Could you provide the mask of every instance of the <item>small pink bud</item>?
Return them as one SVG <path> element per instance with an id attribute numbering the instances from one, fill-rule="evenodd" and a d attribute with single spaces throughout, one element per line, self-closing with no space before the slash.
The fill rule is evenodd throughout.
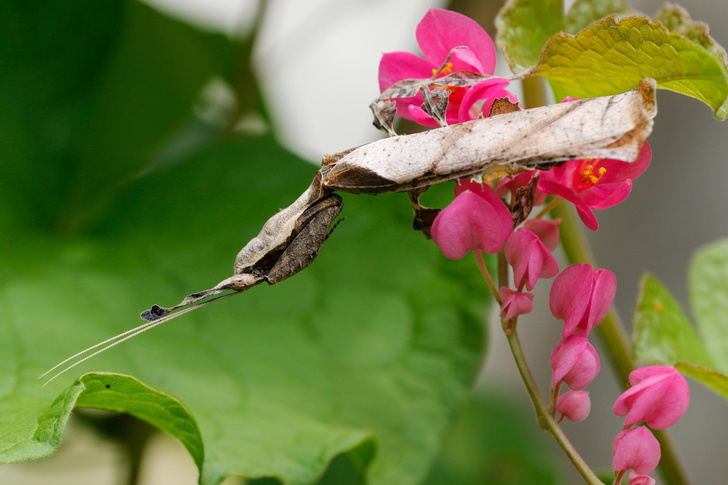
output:
<path id="1" fill-rule="evenodd" d="M 648 475 L 641 475 L 634 472 L 630 472 L 628 479 L 628 485 L 655 485 L 656 481 Z"/>
<path id="2" fill-rule="evenodd" d="M 567 419 L 573 422 L 579 422 L 585 419 L 589 415 L 591 404 L 588 391 L 569 391 L 559 396 L 557 402 L 556 411 L 561 414 Z"/>
<path id="3" fill-rule="evenodd" d="M 558 225 L 563 220 L 559 218 L 554 220 L 538 219 L 529 219 L 524 222 L 524 227 L 534 233 L 543 243 L 546 248 L 550 251 L 554 251 L 558 245 L 559 241 L 559 232 Z"/>
<path id="4" fill-rule="evenodd" d="M 552 353 L 550 363 L 553 370 L 552 386 L 554 387 L 560 382 L 565 382 L 571 390 L 582 390 L 589 384 L 600 371 L 600 359 L 595 349 L 588 341 L 586 337 L 579 335 L 572 335 L 559 342 Z"/>
<path id="5" fill-rule="evenodd" d="M 472 190 L 461 190 L 452 203 L 438 214 L 432 226 L 432 233 L 433 239 L 448 259 L 461 259 L 469 250 L 481 250 L 490 254 L 498 253 L 502 249 L 504 242 L 512 230 L 512 222 L 510 211 L 488 185 L 472 184 Z"/>
<path id="6" fill-rule="evenodd" d="M 592 328 L 600 323 L 606 315 L 612 303 L 616 290 L 616 279 L 613 273 L 605 269 L 594 270 L 589 264 L 580 263 L 571 265 L 562 271 L 555 279 L 550 292 L 549 305 L 552 313 L 556 318 L 564 320 L 565 324 L 562 333 L 562 339 L 574 332 L 583 335 L 588 335 Z"/>
<path id="7" fill-rule="evenodd" d="M 686 379 L 672 366 L 651 366 L 638 369 L 631 372 L 629 378 L 631 387 L 618 398 L 613 408 L 615 415 L 620 416 L 627 416 L 624 425 L 628 426 L 639 422 L 645 422 L 654 429 L 663 429 L 669 427 L 682 417 L 689 404 L 689 389 Z"/>
<path id="8" fill-rule="evenodd" d="M 514 269 L 514 284 L 519 288 L 524 285 L 528 291 L 532 290 L 539 278 L 551 278 L 558 274 L 558 265 L 554 257 L 534 233 L 524 228 L 520 228 L 506 240 L 504 252 L 507 261 Z"/>
<path id="9" fill-rule="evenodd" d="M 624 430 L 618 434 L 613 443 L 613 470 L 619 471 L 632 469 L 640 475 L 647 475 L 655 469 L 659 462 L 661 454 L 659 443 L 650 431 L 646 427 L 641 426 Z"/>
<path id="10" fill-rule="evenodd" d="M 502 302 L 502 307 L 500 315 L 504 320 L 509 320 L 517 316 L 529 313 L 533 310 L 533 293 L 519 292 L 506 287 L 501 287 L 499 292 Z"/>

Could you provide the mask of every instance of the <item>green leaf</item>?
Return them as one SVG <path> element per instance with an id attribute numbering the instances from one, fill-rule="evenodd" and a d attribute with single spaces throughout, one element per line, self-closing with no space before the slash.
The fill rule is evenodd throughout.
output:
<path id="1" fill-rule="evenodd" d="M 20 232 L 2 241 L 3 263 L 0 267 L 0 400 L 3 461 L 36 458 L 52 452 L 79 391 L 73 377 L 92 370 L 127 374 L 181 402 L 197 423 L 204 449 L 201 483 L 216 484 L 229 475 L 277 477 L 286 484 L 312 483 L 322 475 L 333 458 L 345 453 L 364 471 L 370 484 L 412 484 L 424 478 L 454 415 L 465 400 L 480 365 L 483 349 L 482 321 L 487 290 L 471 261 L 447 261 L 433 244 L 411 229 L 411 212 L 406 196 L 345 196 L 346 221 L 332 234 L 317 261 L 307 270 L 273 287 L 262 286 L 178 319 L 92 359 L 41 389 L 33 378 L 68 355 L 129 328 L 138 322 L 138 312 L 156 302 L 169 306 L 188 293 L 209 287 L 228 276 L 235 254 L 279 208 L 290 204 L 309 183 L 316 169 L 285 151 L 270 138 L 248 138 L 215 146 L 166 171 L 138 179 L 126 187 L 95 231 L 69 238 Z M 79 403 L 133 413 L 191 445 L 195 438 L 190 419 L 151 413 L 126 375 L 87 376 L 98 391 L 94 396 L 79 395 Z M 30 440 L 42 419 L 54 424 L 37 449 L 14 449 L 16 439 Z M 114 401 L 104 389 L 107 382 L 113 382 Z M 161 397 L 146 389 L 147 404 Z M 192 456 L 202 455 L 198 443 Z"/>
<path id="2" fill-rule="evenodd" d="M 563 29 L 563 0 L 509 0 L 499 12 L 494 21 L 497 29 L 496 44 L 502 51 L 513 73 L 519 74 L 538 63 L 542 48 L 550 37 Z"/>
<path id="3" fill-rule="evenodd" d="M 728 376 L 711 369 L 687 363 L 678 363 L 674 367 L 682 373 L 695 379 L 703 384 L 710 389 L 721 395 L 724 399 L 728 400 Z"/>
<path id="4" fill-rule="evenodd" d="M 184 405 L 174 398 L 166 394 L 148 387 L 133 377 L 114 374 L 90 373 L 79 377 L 79 383 L 84 387 L 75 404 L 80 407 L 86 407 L 128 413 L 151 424 L 179 440 L 189 452 L 198 467 L 202 467 L 204 456 L 204 449 L 197 424 Z"/>
<path id="5" fill-rule="evenodd" d="M 605 17 L 612 14 L 616 14 L 621 18 L 628 16 L 635 16 L 639 13 L 630 7 L 625 0 L 576 0 L 569 10 L 565 18 L 564 31 L 571 34 L 575 34 L 579 31 Z"/>
<path id="6" fill-rule="evenodd" d="M 712 367 L 712 363 L 703 343 L 693 328 L 689 320 L 671 294 L 654 276 L 647 274 L 642 278 L 638 300 L 634 315 L 633 340 L 633 355 L 639 361 L 647 363 L 660 363 L 670 365 L 682 362 Z"/>
<path id="7" fill-rule="evenodd" d="M 0 436 L 0 456 L 4 463 L 48 456 L 58 447 L 67 421 L 74 406 L 89 407 L 129 413 L 152 424 L 180 440 L 197 464 L 202 467 L 204 453 L 200 435 L 195 420 L 178 400 L 144 385 L 134 378 L 120 375 L 90 373 L 84 375 L 57 397 L 53 404 L 46 410 L 41 411 L 40 406 L 29 409 L 24 407 L 37 401 L 36 393 L 15 393 L 3 399 L 3 423 L 12 422 L 23 424 L 9 429 Z M 36 422 L 26 422 L 35 413 L 40 413 Z"/>
<path id="8" fill-rule="evenodd" d="M 658 87 L 675 91 L 694 97 L 706 103 L 712 108 L 717 119 L 725 119 L 728 115 L 728 109 L 724 104 L 728 95 L 728 71 L 724 58 L 719 59 L 714 53 L 676 32 L 670 32 L 658 22 L 651 22 L 646 18 L 632 17 L 618 21 L 615 16 L 610 16 L 585 29 L 575 36 L 563 33 L 555 35 L 545 46 L 539 64 L 531 73 L 544 76 L 549 80 L 557 100 L 569 95 L 580 98 L 615 94 L 633 89 L 641 78 L 650 77 L 658 81 Z"/>
<path id="9" fill-rule="evenodd" d="M 716 369 L 724 373 L 728 373 L 728 240 L 722 240 L 699 249 L 694 255 L 689 272 L 689 289 L 692 309 L 695 319 L 708 351 L 716 365 Z"/>

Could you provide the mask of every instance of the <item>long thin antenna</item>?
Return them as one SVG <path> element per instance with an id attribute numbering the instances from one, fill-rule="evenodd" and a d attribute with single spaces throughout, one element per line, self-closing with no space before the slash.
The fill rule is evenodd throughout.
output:
<path id="1" fill-rule="evenodd" d="M 235 295 L 242 291 L 236 289 L 234 292 L 219 296 L 180 310 L 156 320 L 148 322 L 92 346 L 82 351 L 77 353 L 54 366 L 36 379 L 40 379 L 67 363 L 101 346 L 105 346 L 76 362 L 68 366 L 46 381 L 41 387 L 42 388 L 61 375 L 80 364 L 105 351 L 121 343 L 164 323 L 209 304 Z"/>

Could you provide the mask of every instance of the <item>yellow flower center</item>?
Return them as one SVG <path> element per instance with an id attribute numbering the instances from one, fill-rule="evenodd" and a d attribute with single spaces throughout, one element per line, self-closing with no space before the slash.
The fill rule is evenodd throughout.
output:
<path id="1" fill-rule="evenodd" d="M 603 167 L 598 167 L 600 159 L 584 159 L 582 162 L 581 168 L 578 174 L 580 182 L 588 188 L 596 185 L 607 171 L 607 169 Z"/>
<path id="2" fill-rule="evenodd" d="M 453 72 L 453 64 L 448 62 L 444 67 L 438 74 L 438 69 L 432 69 L 432 74 L 433 76 L 437 75 L 437 77 L 443 77 Z"/>

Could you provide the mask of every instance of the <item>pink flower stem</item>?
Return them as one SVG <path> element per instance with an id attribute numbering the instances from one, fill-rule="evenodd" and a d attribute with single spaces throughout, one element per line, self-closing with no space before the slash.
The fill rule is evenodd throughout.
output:
<path id="1" fill-rule="evenodd" d="M 626 473 L 626 470 L 622 470 L 617 474 L 613 483 L 613 485 L 621 485 L 622 481 L 623 478 Z"/>
<path id="2" fill-rule="evenodd" d="M 492 293 L 494 297 L 498 304 L 502 306 L 502 301 L 500 295 L 496 286 L 487 268 L 483 259 L 483 251 L 476 250 L 474 252 L 477 263 L 481 273 L 489 286 Z"/>
<path id="3" fill-rule="evenodd" d="M 527 364 L 519 338 L 514 324 L 508 326 L 510 330 L 506 334 L 512 353 L 520 374 L 534 405 L 539 423 L 541 427 L 551 433 L 588 485 L 604 485 L 601 481 L 589 467 L 570 442 L 550 412 L 549 406 L 544 399 Z"/>
<path id="4" fill-rule="evenodd" d="M 624 388 L 628 388 L 628 377 L 630 372 L 636 368 L 630 352 L 627 334 L 613 306 L 601 324 L 595 328 L 604 345 L 610 363 L 618 379 Z M 560 226 L 561 243 L 569 263 L 588 263 L 596 267 L 596 262 L 572 208 L 566 204 L 560 204 L 554 208 L 554 216 L 562 219 Z M 679 459 L 676 448 L 670 435 L 666 430 L 653 430 L 655 436 L 660 444 L 662 455 L 659 466 L 664 482 L 668 485 L 688 485 L 690 481 Z"/>

